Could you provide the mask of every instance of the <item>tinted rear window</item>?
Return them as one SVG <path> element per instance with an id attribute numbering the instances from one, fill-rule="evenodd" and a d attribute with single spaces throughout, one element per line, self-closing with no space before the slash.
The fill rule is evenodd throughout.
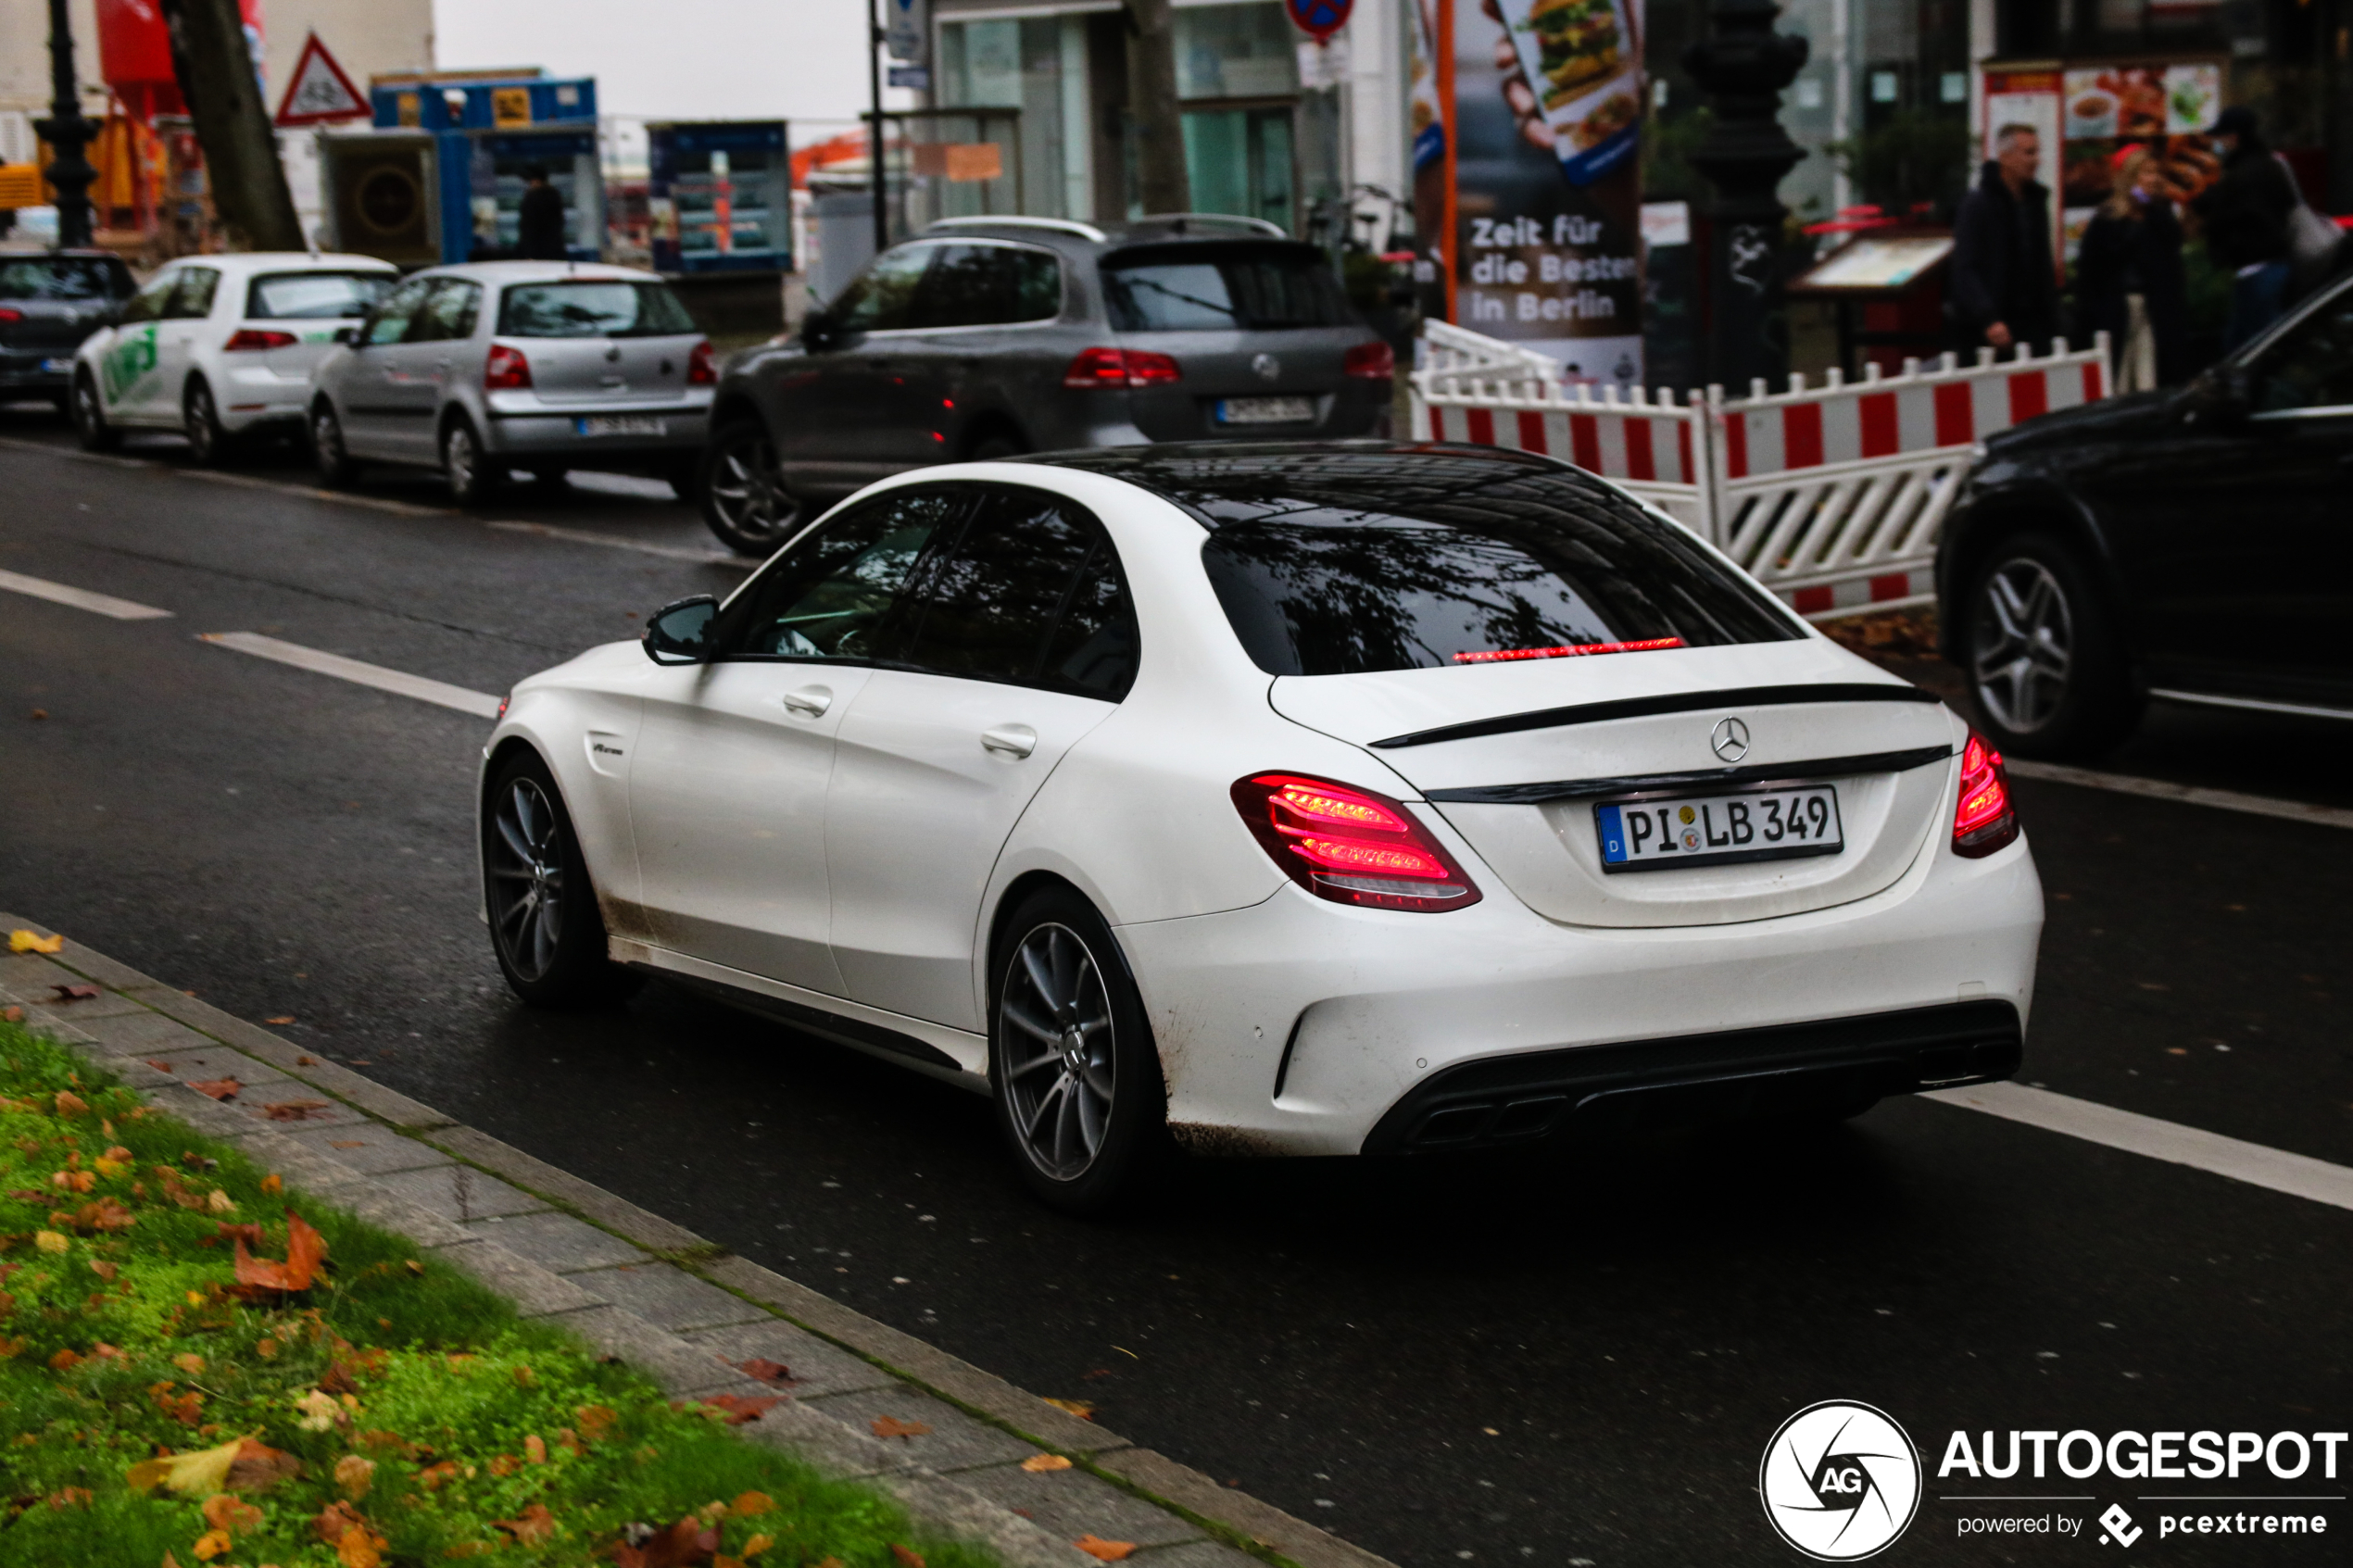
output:
<path id="1" fill-rule="evenodd" d="M 1141 247 L 1116 253 L 1102 262 L 1105 298 L 1113 325 L 1121 332 L 1267 330 L 1352 325 L 1358 320 L 1322 252 L 1304 245 L 1237 243 Z"/>
<path id="2" fill-rule="evenodd" d="M 694 334 L 698 330 L 682 304 L 664 283 L 644 282 L 582 280 L 509 287 L 502 296 L 497 332 L 502 336 L 547 338 L 633 337 Z"/>
<path id="3" fill-rule="evenodd" d="M 246 319 L 358 319 L 388 292 L 397 276 L 391 273 L 308 272 L 265 274 L 253 280 L 248 291 Z"/>
<path id="4" fill-rule="evenodd" d="M 56 257 L 0 259 L 0 299 L 40 299 L 82 301 L 125 296 L 132 292 L 130 275 L 120 263 L 103 257 Z"/>
<path id="5" fill-rule="evenodd" d="M 1797 639 L 1803 634 L 1759 589 L 1714 559 L 1688 534 L 1580 471 L 1469 455 L 1322 453 L 1182 460 L 1197 471 L 1168 483 L 1130 474 L 1188 507 L 1215 529 L 1203 546 L 1204 564 L 1232 627 L 1258 666 L 1273 675 L 1320 675 L 1507 662 L 1676 646 L 1705 646 Z"/>

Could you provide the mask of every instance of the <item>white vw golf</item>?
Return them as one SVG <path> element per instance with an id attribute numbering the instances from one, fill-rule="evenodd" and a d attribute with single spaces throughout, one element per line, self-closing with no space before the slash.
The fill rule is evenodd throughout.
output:
<path id="1" fill-rule="evenodd" d="M 91 450 L 111 448 L 127 427 L 182 431 L 199 464 L 221 461 L 242 438 L 304 433 L 310 373 L 337 338 L 399 279 L 393 265 L 366 256 L 265 252 L 182 257 L 164 265 L 123 307 L 114 323 L 85 339 L 77 355 L 69 406 L 81 443 Z"/>
<path id="2" fill-rule="evenodd" d="M 1341 1154 L 1481 1148 L 1638 1125 L 1776 1113 L 1854 1114 L 1884 1095 L 2009 1076 L 2019 1066 L 2044 905 L 1998 758 L 1942 704 L 1825 640 L 1690 533 L 1599 479 L 1545 458 L 1487 448 L 1343 443 L 1129 448 L 916 471 L 868 488 L 799 534 L 724 603 L 691 598 L 660 611 L 641 643 L 606 646 L 518 684 L 485 750 L 480 800 L 486 912 L 501 968 L 523 1000 L 559 1007 L 614 997 L 655 972 L 988 1094 L 1032 1188 L 1062 1208 L 1097 1210 L 1133 1186 L 1165 1141 L 1205 1153 Z"/>

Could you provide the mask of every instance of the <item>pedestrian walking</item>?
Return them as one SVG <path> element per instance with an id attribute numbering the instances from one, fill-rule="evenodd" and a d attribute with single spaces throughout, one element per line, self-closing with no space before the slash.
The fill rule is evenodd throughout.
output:
<path id="1" fill-rule="evenodd" d="M 519 206 L 517 255 L 525 259 L 564 259 L 568 254 L 562 194 L 550 183 L 546 168 L 535 164 L 525 167 L 524 175 L 526 185 Z"/>
<path id="2" fill-rule="evenodd" d="M 1949 268 L 1951 301 L 1948 308 L 1961 350 L 2045 344 L 2057 333 L 2057 281 L 2049 222 L 2050 191 L 2033 178 L 2040 158 L 2039 135 L 2031 126 L 2015 123 L 2003 126 L 1995 138 L 1995 157 L 1983 165 L 1979 184 L 1966 195 L 1957 212 Z"/>
<path id="3" fill-rule="evenodd" d="M 2077 259 L 2076 295 L 2079 319 L 2085 332 L 2107 332 L 2115 358 L 2116 389 L 2119 393 L 2149 390 L 2185 380 L 2188 328 L 2182 228 L 2166 191 L 2164 166 L 2146 146 L 2131 146 L 2117 156 L 2115 187 L 2086 228 Z"/>
<path id="4" fill-rule="evenodd" d="M 2214 185 L 2194 199 L 2190 207 L 2200 221 L 2207 251 L 2215 264 L 2234 276 L 2223 347 L 2227 353 L 2262 332 L 2284 310 L 2291 274 L 2289 219 L 2302 202 L 2290 173 L 2263 139 L 2255 114 L 2242 106 L 2224 109 L 2208 132 L 2223 154 L 2223 174 Z"/>

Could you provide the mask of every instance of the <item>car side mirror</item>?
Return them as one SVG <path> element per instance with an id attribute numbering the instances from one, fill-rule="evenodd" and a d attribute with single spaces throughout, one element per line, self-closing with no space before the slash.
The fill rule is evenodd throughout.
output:
<path id="1" fill-rule="evenodd" d="M 809 352 L 824 352 L 836 345 L 839 340 L 838 331 L 824 310 L 812 309 L 804 318 L 800 331 L 801 344 Z"/>
<path id="2" fill-rule="evenodd" d="M 354 345 L 359 343 L 361 329 L 359 324 L 340 326 L 333 333 L 333 338 L 335 343 L 346 345 Z"/>
<path id="3" fill-rule="evenodd" d="M 2228 429 L 2245 422 L 2253 409 L 2253 377 L 2248 366 L 2226 363 L 2210 368 L 2192 383 L 2189 409 L 2193 421 L 2212 428 Z"/>
<path id="4" fill-rule="evenodd" d="M 709 633 L 719 606 L 713 596 L 702 595 L 678 600 L 661 608 L 649 619 L 641 643 L 648 658 L 660 666 L 706 663 L 710 656 Z"/>

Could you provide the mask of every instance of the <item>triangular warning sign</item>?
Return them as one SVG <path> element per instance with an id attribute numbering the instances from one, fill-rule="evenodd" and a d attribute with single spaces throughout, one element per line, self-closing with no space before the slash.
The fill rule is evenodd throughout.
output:
<path id="1" fill-rule="evenodd" d="M 372 111 L 367 101 L 313 31 L 308 36 L 274 122 L 280 128 L 291 128 L 371 117 Z"/>

